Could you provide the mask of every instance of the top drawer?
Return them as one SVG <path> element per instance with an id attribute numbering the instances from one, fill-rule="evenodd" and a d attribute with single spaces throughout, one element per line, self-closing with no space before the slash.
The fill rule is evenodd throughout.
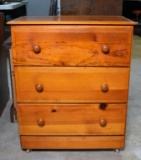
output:
<path id="1" fill-rule="evenodd" d="M 36 25 L 34 26 L 12 26 L 12 42 L 13 60 L 15 65 L 36 65 L 59 66 L 129 66 L 130 62 L 130 54 L 131 50 L 130 46 L 131 44 L 132 30 L 132 26 L 104 26 L 70 25 Z"/>

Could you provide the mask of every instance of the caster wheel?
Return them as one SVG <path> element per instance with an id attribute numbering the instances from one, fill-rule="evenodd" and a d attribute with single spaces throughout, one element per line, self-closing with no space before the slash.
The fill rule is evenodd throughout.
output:
<path id="1" fill-rule="evenodd" d="M 33 150 L 28 149 L 27 148 L 26 153 L 29 153 Z"/>
<path id="2" fill-rule="evenodd" d="M 115 149 L 115 152 L 118 153 L 121 151 L 119 149 Z"/>

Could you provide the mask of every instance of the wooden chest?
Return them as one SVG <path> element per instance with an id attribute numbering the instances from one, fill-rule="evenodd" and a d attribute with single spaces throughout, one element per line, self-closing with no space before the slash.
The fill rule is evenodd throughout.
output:
<path id="1" fill-rule="evenodd" d="M 22 149 L 117 149 L 124 148 L 125 135 L 126 131 L 126 121 L 129 85 L 131 50 L 133 27 L 135 23 L 123 17 L 107 16 L 64 16 L 60 17 L 22 17 L 8 23 L 11 25 L 12 41 L 12 51 L 13 75 L 13 88 L 15 88 L 15 104 L 18 115 L 19 131 Z"/>

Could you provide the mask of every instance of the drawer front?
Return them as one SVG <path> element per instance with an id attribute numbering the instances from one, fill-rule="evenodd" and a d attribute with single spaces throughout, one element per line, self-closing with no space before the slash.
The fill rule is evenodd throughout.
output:
<path id="1" fill-rule="evenodd" d="M 38 136 L 34 135 L 36 136 L 20 136 L 22 150 L 23 149 L 62 149 L 82 149 L 80 150 L 85 149 L 83 150 L 90 149 L 122 149 L 124 148 L 124 144 L 125 138 L 124 136 L 43 136 Z"/>
<path id="2" fill-rule="evenodd" d="M 72 26 L 62 25 L 60 26 L 30 26 L 26 28 L 22 26 L 17 28 L 16 26 L 12 27 L 13 39 L 12 43 L 13 61 L 15 65 L 37 65 L 60 66 L 129 66 L 130 62 L 131 46 L 130 48 L 131 43 L 131 39 L 132 33 L 131 27 L 122 27 L 112 26 L 114 27 L 108 26 L 93 26 Z"/>
<path id="3" fill-rule="evenodd" d="M 105 108 L 104 108 L 99 104 L 47 104 L 49 105 L 43 104 L 19 104 L 18 107 L 18 114 L 20 131 L 20 135 L 124 135 L 125 130 L 126 108 L 126 104 L 107 104 Z"/>
<path id="4" fill-rule="evenodd" d="M 82 68 L 84 67 L 15 67 L 16 92 L 17 94 L 17 102 L 40 102 L 63 103 L 74 103 L 76 102 L 81 103 L 100 102 L 98 103 L 105 102 L 127 102 L 128 94 L 128 86 L 129 72 L 129 68 L 108 68 L 98 67 L 94 68 L 90 67 Z"/>

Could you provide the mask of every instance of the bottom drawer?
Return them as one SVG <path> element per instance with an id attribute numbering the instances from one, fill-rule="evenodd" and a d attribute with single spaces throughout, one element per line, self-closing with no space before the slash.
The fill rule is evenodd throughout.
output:
<path id="1" fill-rule="evenodd" d="M 20 131 L 20 135 L 124 135 L 125 133 L 125 127 L 126 111 L 127 105 L 125 104 L 19 104 L 18 107 L 19 125 Z"/>
<path id="2" fill-rule="evenodd" d="M 21 145 L 22 149 L 120 149 L 124 148 L 124 136 L 21 136 Z"/>

